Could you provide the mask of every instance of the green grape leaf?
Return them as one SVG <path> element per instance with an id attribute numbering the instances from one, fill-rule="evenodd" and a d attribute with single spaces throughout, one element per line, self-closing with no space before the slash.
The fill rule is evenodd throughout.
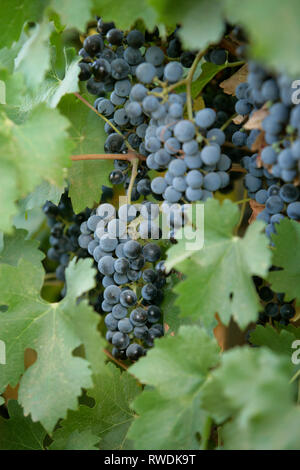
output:
<path id="1" fill-rule="evenodd" d="M 179 34 L 185 46 L 189 48 L 202 49 L 209 45 L 210 43 L 219 41 L 224 31 L 224 21 L 222 13 L 222 3 L 218 0 L 186 0 L 184 6 L 179 2 L 174 2 L 171 0 L 150 0 L 149 3 L 157 10 L 160 20 L 168 25 L 173 26 L 179 23 L 183 26 L 179 30 Z"/>
<path id="2" fill-rule="evenodd" d="M 51 0 L 50 7 L 52 9 L 58 14 L 63 25 L 67 28 L 76 28 L 81 31 L 85 31 L 86 23 L 90 20 L 91 16 L 92 0 L 85 0 L 84 2 L 81 0 Z"/>
<path id="3" fill-rule="evenodd" d="M 292 325 L 278 329 L 268 324 L 266 326 L 258 325 L 256 327 L 250 334 L 250 342 L 257 346 L 265 346 L 277 353 L 287 355 L 291 358 L 293 351 L 292 344 L 296 339 L 300 339 L 300 330 Z"/>
<path id="4" fill-rule="evenodd" d="M 6 85 L 4 81 L 2 80 L 0 80 L 0 104 L 6 104 Z"/>
<path id="5" fill-rule="evenodd" d="M 43 23 L 35 25 L 30 31 L 29 37 L 20 50 L 15 60 L 15 70 L 23 73 L 28 87 L 34 89 L 42 82 L 50 65 L 50 56 L 49 39 L 51 32 L 51 25 L 46 20 Z"/>
<path id="6" fill-rule="evenodd" d="M 95 436 L 89 429 L 86 429 L 82 431 L 75 430 L 67 436 L 63 435 L 63 433 L 56 433 L 54 442 L 51 445 L 50 450 L 99 450 L 99 437 Z"/>
<path id="7" fill-rule="evenodd" d="M 0 433 L 1 437 L 0 442 L 0 450 L 44 450 L 43 442 L 46 436 L 46 432 L 40 423 L 34 423 L 30 417 L 24 417 L 22 407 L 14 400 L 9 400 L 8 407 L 9 419 L 0 418 Z"/>
<path id="8" fill-rule="evenodd" d="M 46 181 L 44 181 L 34 189 L 34 191 L 29 194 L 21 203 L 21 207 L 24 211 L 28 211 L 38 207 L 42 207 L 47 199 L 57 205 L 59 201 L 64 188 L 63 187 L 59 187 Z"/>
<path id="9" fill-rule="evenodd" d="M 220 367 L 213 372 L 203 388 L 202 401 L 204 409 L 211 414 L 218 425 L 227 421 L 222 427 L 220 437 L 223 442 L 224 449 L 247 450 L 271 450 L 299 449 L 300 435 L 299 427 L 300 411 L 294 400 L 295 384 L 289 384 L 292 370 L 291 359 L 277 354 L 265 348 L 250 348 L 244 347 L 231 350 L 223 355 Z"/>
<path id="10" fill-rule="evenodd" d="M 0 27 L 2 32 L 0 42 L 0 48 L 12 45 L 13 42 L 18 40 L 22 30 L 23 26 L 26 21 L 37 21 L 42 16 L 45 5 L 46 7 L 46 2 L 41 3 L 40 0 L 23 0 L 20 6 L 20 0 L 2 0 L 1 5 Z"/>
<path id="11" fill-rule="evenodd" d="M 202 389 L 210 369 L 216 366 L 219 360 L 219 348 L 215 340 L 209 337 L 205 331 L 195 326 L 182 326 L 174 337 L 168 336 L 157 340 L 153 349 L 149 351 L 146 357 L 141 359 L 130 368 L 130 372 L 142 382 L 156 388 L 146 389 L 134 402 L 133 407 L 139 416 L 134 421 L 128 435 L 133 441 L 136 449 L 199 449 L 198 433 L 202 434 L 207 416 L 201 409 Z"/>
<path id="12" fill-rule="evenodd" d="M 112 13 L 111 0 L 93 0 L 94 5 L 93 10 L 93 14 L 100 16 L 106 21 L 114 21 L 118 28 L 126 30 L 130 28 L 137 19 L 142 19 L 147 27 L 151 30 L 153 30 L 156 24 L 157 15 L 154 9 L 149 4 L 148 0 L 132 0 L 129 2 L 125 2 L 122 0 L 116 0 L 114 3 L 114 10 Z"/>
<path id="13" fill-rule="evenodd" d="M 94 272 L 91 259 L 79 260 L 76 264 L 75 259 L 71 261 L 66 271 L 67 296 L 59 303 L 48 303 L 41 298 L 39 293 L 43 282 L 43 270 L 41 264 L 33 264 L 22 258 L 17 267 L 4 264 L 0 264 L 0 303 L 8 306 L 8 310 L 0 315 L 0 323 L 1 339 L 6 343 L 6 365 L 0 365 L 0 391 L 9 384 L 15 386 L 20 380 L 19 401 L 24 408 L 25 415 L 31 414 L 33 421 L 40 421 L 48 432 L 51 432 L 58 419 L 65 416 L 68 409 L 77 409 L 77 397 L 81 394 L 81 389 L 92 385 L 90 364 L 98 363 L 98 368 L 105 358 L 102 350 L 103 342 L 97 329 L 99 318 L 85 300 L 76 303 L 76 298 L 94 286 Z M 37 354 L 37 361 L 24 372 L 24 351 L 28 348 L 34 349 Z M 85 359 L 73 355 L 74 350 L 82 344 L 85 348 Z"/>
<path id="14" fill-rule="evenodd" d="M 7 105 L 5 109 L 10 109 L 15 107 L 20 108 L 23 102 L 26 88 L 25 87 L 24 77 L 22 73 L 18 72 L 11 74 L 3 68 L 0 72 L 0 78 L 3 82 L 5 86 L 5 104 Z"/>
<path id="15" fill-rule="evenodd" d="M 5 399 L 1 396 L 0 397 L 0 406 L 4 404 L 5 403 Z"/>
<path id="16" fill-rule="evenodd" d="M 16 230 L 13 235 L 4 235 L 4 248 L 0 252 L 0 263 L 4 263 L 13 266 L 17 266 L 20 260 L 24 259 L 33 264 L 37 264 L 44 258 L 44 254 L 38 249 L 39 243 L 37 240 L 26 239 L 27 233 L 25 230 Z"/>
<path id="17" fill-rule="evenodd" d="M 0 206 L 1 221 L 0 228 L 9 232 L 11 217 L 16 213 L 15 200 L 25 196 L 45 179 L 53 184 L 63 185 L 64 179 L 63 168 L 70 165 L 70 156 L 73 145 L 69 139 L 66 130 L 69 125 L 68 120 L 60 114 L 58 110 L 48 109 L 45 104 L 39 104 L 32 112 L 24 123 L 18 125 L 3 114 L 0 117 L 1 123 L 0 140 L 1 152 L 3 156 L 0 162 L 0 191 L 3 195 Z"/>
<path id="18" fill-rule="evenodd" d="M 273 234 L 272 239 L 275 245 L 274 250 L 273 264 L 283 269 L 279 271 L 271 271 L 269 274 L 269 280 L 275 292 L 284 292 L 286 300 L 297 299 L 297 305 L 300 305 L 300 285 L 299 281 L 300 277 L 300 224 L 297 222 L 286 218 L 276 227 L 277 235 Z"/>
<path id="19" fill-rule="evenodd" d="M 78 60 L 76 57 L 70 64 L 66 64 L 65 75 L 63 79 L 61 80 L 57 78 L 56 84 L 52 86 L 51 95 L 48 100 L 49 105 L 52 109 L 56 107 L 63 96 L 69 93 L 77 92 L 79 90 L 78 83 L 78 75 L 80 71 L 78 64 Z"/>
<path id="20" fill-rule="evenodd" d="M 77 411 L 69 411 L 66 419 L 61 422 L 61 427 L 54 433 L 53 437 L 54 441 L 50 448 L 64 448 L 71 435 L 76 431 L 80 433 L 90 432 L 100 440 L 100 449 L 105 450 L 123 449 L 127 448 L 127 435 L 128 429 L 133 419 L 134 414 L 130 406 L 131 401 L 137 396 L 140 391 L 137 381 L 126 372 L 120 373 L 120 370 L 111 364 L 109 364 L 103 368 L 101 374 L 95 376 L 94 381 L 94 388 L 88 390 L 88 395 L 94 399 L 95 403 L 93 407 L 81 405 Z"/>
<path id="21" fill-rule="evenodd" d="M 241 2 L 238 0 L 225 0 L 224 4 L 226 13 L 228 18 L 232 24 L 239 24 L 243 26 L 249 35 L 251 47 L 250 52 L 255 59 L 259 59 L 262 63 L 285 71 L 285 73 L 294 75 L 300 73 L 300 68 L 298 60 L 299 53 L 298 46 L 300 39 L 300 34 L 298 20 L 300 13 L 300 3 L 296 0 L 291 0 L 287 3 L 283 3 L 279 0 L 250 0 Z M 280 25 L 280 35 L 274 25 Z"/>
<path id="22" fill-rule="evenodd" d="M 271 263 L 271 252 L 268 247 L 268 240 L 262 231 L 263 223 L 257 222 L 249 226 L 244 237 L 240 238 L 232 233 L 239 219 L 239 211 L 237 205 L 228 200 L 224 201 L 222 205 L 216 200 L 211 199 L 204 204 L 204 245 L 194 242 L 194 251 L 187 245 L 188 241 L 185 237 L 168 250 L 167 270 L 175 266 L 187 277 L 176 286 L 174 290 L 178 297 L 175 305 L 179 306 L 183 316 L 189 316 L 194 319 L 200 317 L 206 326 L 211 326 L 215 313 L 218 313 L 223 323 L 228 324 L 232 316 L 242 329 L 249 323 L 256 320 L 260 305 L 257 293 L 251 275 L 265 276 Z"/>
<path id="23" fill-rule="evenodd" d="M 3 159 L 0 160 L 0 222 L 0 229 L 8 232 L 12 230 L 11 223 L 12 216 L 17 213 L 17 205 L 15 204 L 15 200 L 17 197 L 18 192 L 17 183 L 17 173 L 15 169 L 7 162 Z M 1 142 L 1 135 L 0 140 Z"/>
<path id="24" fill-rule="evenodd" d="M 106 137 L 104 130 L 104 124 L 102 120 L 86 106 L 73 96 L 65 96 L 61 101 L 59 107 L 62 113 L 68 118 L 71 123 L 70 134 L 75 145 L 74 154 L 103 153 L 103 148 Z M 69 194 L 72 200 L 73 208 L 76 213 L 82 211 L 87 207 L 91 207 L 100 200 L 102 189 L 102 185 L 108 184 L 108 176 L 113 168 L 113 162 L 110 160 L 98 160 L 94 161 L 80 161 L 72 162 L 72 166 L 69 170 L 69 181 L 70 183 Z"/>

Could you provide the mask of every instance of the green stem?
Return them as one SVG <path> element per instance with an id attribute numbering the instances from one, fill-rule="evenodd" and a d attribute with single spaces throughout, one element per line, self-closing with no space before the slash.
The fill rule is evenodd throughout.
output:
<path id="1" fill-rule="evenodd" d="M 246 198 L 238 201 L 233 202 L 238 205 L 244 203 L 248 202 L 252 199 L 250 198 Z"/>
<path id="2" fill-rule="evenodd" d="M 201 447 L 200 445 L 201 450 L 207 450 L 208 448 L 209 440 L 211 432 L 212 422 L 212 420 L 210 416 L 209 415 L 206 419 L 203 432 L 202 434 Z"/>
<path id="3" fill-rule="evenodd" d="M 241 61 L 231 62 L 233 63 L 228 63 L 227 62 L 226 67 L 236 67 L 242 65 L 246 64 L 244 63 L 246 62 L 242 60 Z"/>
<path id="4" fill-rule="evenodd" d="M 245 188 L 244 193 L 244 197 L 241 210 L 240 217 L 238 224 L 236 227 L 235 232 L 237 234 L 241 225 L 243 220 L 246 207 L 247 202 L 248 200 L 245 196 L 247 195 L 247 191 Z"/>
<path id="5" fill-rule="evenodd" d="M 299 377 L 300 377 L 300 369 L 299 369 L 292 378 L 289 383 L 291 384 L 292 383 Z"/>
<path id="6" fill-rule="evenodd" d="M 193 79 L 194 74 L 196 70 L 198 64 L 207 51 L 207 48 L 203 51 L 198 53 L 195 58 L 190 70 L 186 79 L 186 83 L 187 101 L 187 109 L 189 121 L 193 119 L 192 98 L 191 87 Z"/>
<path id="7" fill-rule="evenodd" d="M 230 124 L 236 116 L 239 116 L 237 115 L 239 114 L 235 113 L 230 117 L 229 117 L 227 121 L 220 127 L 220 130 L 224 131 Z"/>

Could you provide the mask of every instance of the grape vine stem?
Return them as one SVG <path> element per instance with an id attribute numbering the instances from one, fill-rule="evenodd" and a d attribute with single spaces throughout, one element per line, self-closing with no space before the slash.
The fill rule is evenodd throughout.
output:
<path id="1" fill-rule="evenodd" d="M 128 368 L 127 366 L 113 356 L 109 351 L 104 348 L 103 351 L 106 356 L 118 365 L 125 370 L 129 369 Z"/>
<path id="2" fill-rule="evenodd" d="M 94 112 L 109 125 L 110 125 L 115 132 L 122 136 L 128 148 L 131 152 L 134 152 L 134 149 L 124 137 L 122 133 L 115 127 L 113 123 L 102 114 L 97 111 L 89 102 L 78 93 L 76 92 L 74 92 L 74 94 L 77 98 Z"/>
<path id="3" fill-rule="evenodd" d="M 243 201 L 241 209 L 240 218 L 235 230 L 235 234 L 238 234 L 239 229 L 242 223 L 244 216 L 247 203 L 248 200 L 247 195 L 247 191 L 245 188 L 244 193 Z"/>
<path id="4" fill-rule="evenodd" d="M 146 160 L 146 157 L 143 156 L 139 154 L 126 153 L 128 154 L 87 154 L 71 155 L 70 157 L 72 161 L 96 160 L 124 160 L 132 162 L 134 158 L 135 159 Z"/>
<path id="5" fill-rule="evenodd" d="M 191 86 L 194 75 L 195 72 L 198 64 L 207 51 L 207 47 L 206 49 L 198 53 L 195 58 L 190 70 L 186 78 L 185 83 L 186 81 L 187 102 L 187 109 L 189 121 L 193 119 L 192 98 Z"/>
<path id="6" fill-rule="evenodd" d="M 131 161 L 132 165 L 130 181 L 127 193 L 127 202 L 130 206 L 131 202 L 131 198 L 133 186 L 137 175 L 138 169 L 139 159 L 135 157 L 133 157 Z"/>

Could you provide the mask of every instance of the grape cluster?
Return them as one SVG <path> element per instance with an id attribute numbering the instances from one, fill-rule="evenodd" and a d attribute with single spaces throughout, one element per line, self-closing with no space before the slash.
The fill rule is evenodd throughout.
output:
<path id="1" fill-rule="evenodd" d="M 254 282 L 264 310 L 259 313 L 259 317 L 258 324 L 264 325 L 267 323 L 276 321 L 283 325 L 288 325 L 290 321 L 295 315 L 294 300 L 288 302 L 284 301 L 285 293 L 277 293 L 273 292 L 271 288 L 263 282 L 261 278 L 254 276 Z"/>
<path id="2" fill-rule="evenodd" d="M 79 245 L 90 253 L 97 264 L 104 289 L 101 307 L 102 311 L 106 312 L 105 321 L 107 329 L 106 339 L 113 344 L 112 355 L 117 358 L 136 360 L 146 353 L 146 349 L 153 346 L 154 339 L 163 335 L 162 316 L 159 305 L 163 298 L 162 289 L 165 284 L 164 265 L 160 260 L 161 256 L 161 247 L 154 243 L 146 243 L 142 244 L 129 236 L 127 225 L 137 219 L 138 214 L 134 206 L 126 204 L 120 206 L 117 215 L 115 208 L 111 204 L 105 203 L 100 205 L 80 227 L 81 233 L 78 239 Z M 146 222 L 146 230 L 143 237 L 148 239 L 148 228 L 155 230 L 152 226 L 155 211 L 151 207 L 151 203 L 144 203 L 140 211 L 143 216 L 140 225 Z M 144 228 L 139 227 L 139 235 L 143 234 Z"/>
<path id="3" fill-rule="evenodd" d="M 272 233 L 276 233 L 276 224 L 280 222 L 285 216 L 295 220 L 300 220 L 300 189 L 292 183 L 284 183 L 276 177 L 265 168 L 257 168 L 257 153 L 251 156 L 247 156 L 242 159 L 243 165 L 247 171 L 244 182 L 248 191 L 249 197 L 255 199 L 257 203 L 265 206 L 263 210 L 258 214 L 257 219 L 262 220 L 267 224 L 266 229 L 266 233 L 270 238 Z"/>
<path id="4" fill-rule="evenodd" d="M 65 280 L 65 270 L 72 256 L 83 257 L 87 256 L 86 250 L 81 248 L 78 243 L 78 237 L 80 233 L 80 225 L 89 218 L 91 211 L 88 209 L 78 214 L 74 213 L 71 201 L 68 195 L 68 191 L 66 188 L 57 206 L 50 201 L 46 201 L 43 207 L 43 211 L 47 217 L 47 221 L 50 228 L 50 237 L 49 239 L 50 247 L 47 252 L 47 256 L 49 259 L 58 263 L 55 273 L 57 279 L 64 282 Z M 63 296 L 65 292 L 65 287 L 62 291 Z"/>
<path id="5" fill-rule="evenodd" d="M 254 111 L 263 107 L 267 110 L 267 115 L 262 121 L 262 127 L 264 131 L 264 142 L 259 152 L 243 158 L 242 163 L 247 172 L 244 182 L 250 198 L 255 199 L 257 203 L 264 205 L 265 207 L 257 218 L 267 223 L 266 232 L 269 237 L 276 232 L 276 224 L 286 216 L 295 220 L 300 220 L 300 193 L 297 180 L 300 157 L 300 141 L 298 133 L 300 126 L 300 107 L 292 103 L 292 81 L 283 75 L 275 76 L 269 73 L 262 66 L 250 61 L 247 82 L 239 84 L 236 90 L 237 101 L 236 110 L 239 114 L 251 116 Z M 262 131 L 254 128 L 251 132 L 255 140 Z"/>
<path id="6" fill-rule="evenodd" d="M 227 186 L 231 180 L 227 172 L 231 167 L 233 161 L 220 149 L 225 141 L 225 135 L 222 130 L 213 126 L 216 119 L 216 112 L 211 108 L 205 108 L 197 112 L 193 122 L 183 118 L 185 99 L 185 94 L 169 94 L 167 103 L 161 104 L 156 96 L 148 96 L 144 105 L 157 109 L 151 113 L 152 121 L 147 129 L 145 137 L 145 147 L 151 152 L 147 159 L 147 164 L 150 169 L 167 171 L 163 177 L 154 178 L 151 183 L 151 188 L 154 194 L 160 195 L 170 204 L 185 201 L 204 201 L 216 191 Z M 155 121 L 155 112 L 159 113 L 163 116 Z M 199 140 L 206 143 L 200 149 Z M 176 61 L 169 64 L 176 65 Z"/>
<path id="7" fill-rule="evenodd" d="M 236 89 L 236 95 L 238 99 L 236 106 L 236 110 L 239 114 L 246 115 L 251 114 L 253 110 L 259 109 L 264 105 L 269 114 L 262 120 L 262 127 L 264 131 L 264 139 L 266 144 L 263 149 L 260 156 L 260 160 L 263 166 L 267 168 L 275 178 L 279 178 L 286 183 L 293 183 L 298 175 L 300 166 L 300 105 L 293 104 L 292 99 L 292 95 L 294 91 L 292 87 L 292 80 L 284 75 L 273 76 L 261 66 L 250 61 L 248 78 L 246 83 L 241 83 Z"/>
<path id="8" fill-rule="evenodd" d="M 186 93 L 166 93 L 166 88 L 178 83 L 186 73 L 186 69 L 193 64 L 196 52 L 183 52 L 176 30 L 168 38 L 165 51 L 156 32 L 152 38 L 160 42 L 160 46 L 150 45 L 144 35 L 138 30 L 130 31 L 127 35 L 115 28 L 114 23 L 103 23 L 101 19 L 97 22 L 99 34 L 86 37 L 80 53 L 84 61 L 91 60 L 88 64 L 90 72 L 94 76 L 89 78 L 87 89 L 92 92 L 89 81 L 102 83 L 103 91 L 95 101 L 94 107 L 110 121 L 104 125 L 108 136 L 105 143 L 105 150 L 109 153 L 126 153 L 130 147 L 147 158 L 146 165 L 141 163 L 131 196 L 133 201 L 138 200 L 141 195 L 145 197 L 152 192 L 158 200 L 164 199 L 169 203 L 201 200 L 205 201 L 213 192 L 230 186 L 230 178 L 227 172 L 231 167 L 232 158 L 221 150 L 228 134 L 236 145 L 243 145 L 247 137 L 246 133 L 240 131 L 240 126 L 230 123 L 226 134 L 220 127 L 228 119 L 228 115 L 212 108 L 205 108 L 194 115 L 192 121 L 184 119 L 186 100 Z M 116 161 L 114 163 L 115 168 L 109 176 L 112 184 L 123 184 L 128 189 L 130 178 L 128 162 Z M 228 58 L 228 53 L 224 49 L 214 48 L 207 54 L 207 59 L 216 64 L 224 63 Z M 232 99 L 220 92 L 212 104 L 218 109 L 230 101 L 233 113 Z M 147 174 L 147 169 L 163 172 L 168 171 L 164 177 L 159 177 L 151 182 Z M 105 76 L 100 74 L 98 64 L 105 68 Z"/>

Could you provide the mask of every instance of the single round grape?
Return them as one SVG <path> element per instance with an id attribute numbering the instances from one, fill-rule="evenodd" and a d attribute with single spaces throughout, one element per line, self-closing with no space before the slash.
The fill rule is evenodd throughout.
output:
<path id="1" fill-rule="evenodd" d="M 269 197 L 266 202 L 266 209 L 270 214 L 274 214 L 280 212 L 284 209 L 284 203 L 280 197 L 275 195 Z"/>
<path id="2" fill-rule="evenodd" d="M 155 305 L 150 305 L 148 308 L 147 312 L 148 314 L 148 321 L 151 323 L 155 323 L 159 321 L 161 317 L 161 312 L 160 308 Z"/>
<path id="3" fill-rule="evenodd" d="M 170 62 L 165 66 L 164 73 L 164 79 L 170 83 L 175 83 L 179 81 L 182 78 L 183 74 L 183 68 L 180 62 L 173 61 L 175 62 Z"/>
<path id="4" fill-rule="evenodd" d="M 255 196 L 256 201 L 260 204 L 265 204 L 268 198 L 268 194 L 266 190 L 264 189 L 262 189 L 258 191 Z"/>
<path id="5" fill-rule="evenodd" d="M 154 193 L 159 194 L 163 194 L 167 186 L 167 184 L 164 178 L 162 177 L 157 177 L 153 179 L 151 183 L 151 188 Z"/>
<path id="6" fill-rule="evenodd" d="M 203 162 L 207 165 L 214 165 L 219 161 L 221 154 L 219 145 L 215 144 L 216 145 L 207 145 L 203 147 L 201 154 L 201 158 Z"/>
<path id="7" fill-rule="evenodd" d="M 156 151 L 154 155 L 154 160 L 159 167 L 164 168 L 167 166 L 171 159 L 170 153 L 163 149 L 160 149 Z"/>
<path id="8" fill-rule="evenodd" d="M 128 64 L 124 59 L 120 58 L 116 59 L 114 59 L 111 63 L 111 74 L 113 78 L 117 80 L 121 80 L 127 78 L 128 75 L 130 71 L 130 68 Z"/>
<path id="9" fill-rule="evenodd" d="M 146 51 L 145 57 L 146 61 L 154 65 L 155 66 L 159 66 L 163 63 L 164 59 L 164 54 L 163 50 L 156 46 L 150 46 Z"/>
<path id="10" fill-rule="evenodd" d="M 193 189 L 198 189 L 202 186 L 203 182 L 203 177 L 201 173 L 199 171 L 195 170 L 192 170 L 187 173 L 186 178 L 187 185 L 191 187 Z"/>
<path id="11" fill-rule="evenodd" d="M 91 240 L 88 245 L 88 250 L 89 254 L 93 256 L 94 249 L 95 250 L 98 246 L 98 241 L 94 240 Z"/>
<path id="12" fill-rule="evenodd" d="M 223 145 L 226 139 L 225 134 L 222 130 L 217 128 L 213 128 L 208 131 L 206 136 L 212 143 L 216 143 L 220 145 L 220 146 Z M 246 137 L 248 136 L 245 133 Z"/>
<path id="13" fill-rule="evenodd" d="M 232 136 L 232 142 L 235 146 L 240 147 L 246 145 L 247 138 L 247 134 L 244 132 L 240 131 L 236 131 Z"/>
<path id="14" fill-rule="evenodd" d="M 151 83 L 154 78 L 156 75 L 156 71 L 155 67 L 151 64 L 147 62 L 146 62 L 139 64 L 136 70 L 136 76 L 140 82 L 147 84 Z"/>
<path id="15" fill-rule="evenodd" d="M 262 186 L 262 180 L 250 174 L 247 174 L 245 177 L 244 184 L 245 182 L 245 186 L 249 191 L 254 192 L 258 191 Z"/>
<path id="16" fill-rule="evenodd" d="M 113 331 L 117 330 L 118 325 L 118 321 L 113 317 L 111 313 L 110 312 L 107 316 L 106 314 L 104 321 L 108 329 Z"/>
<path id="17" fill-rule="evenodd" d="M 277 84 L 275 80 L 273 79 L 269 79 L 264 82 L 262 86 L 261 91 L 263 97 L 265 101 L 276 101 L 279 97 L 279 89 Z"/>
<path id="18" fill-rule="evenodd" d="M 87 249 L 90 242 L 91 240 L 92 242 L 92 237 L 89 235 L 81 234 L 78 238 L 78 243 L 81 248 L 86 249 Z"/>
<path id="19" fill-rule="evenodd" d="M 131 82 L 127 79 L 122 79 L 124 80 L 120 80 L 115 83 L 114 90 L 117 95 L 121 97 L 128 97 L 131 89 Z"/>
<path id="20" fill-rule="evenodd" d="M 184 177 L 182 176 L 178 177 L 174 177 L 172 184 L 175 190 L 178 191 L 183 192 L 185 191 L 187 187 L 187 183 Z"/>
<path id="21" fill-rule="evenodd" d="M 98 265 L 98 269 L 101 273 L 102 274 L 108 276 L 112 275 L 115 271 L 114 266 L 114 259 L 112 256 L 108 255 L 106 255 L 99 260 Z"/>
<path id="22" fill-rule="evenodd" d="M 293 157 L 292 153 L 290 149 L 285 149 L 281 151 L 278 156 L 278 163 L 281 168 L 287 170 L 293 169 L 295 166 L 295 161 Z"/>
<path id="23" fill-rule="evenodd" d="M 112 285 L 107 287 L 106 287 L 104 291 L 104 299 L 109 303 L 113 305 L 119 303 L 120 299 L 121 291 L 119 287 L 114 285 Z"/>
<path id="24" fill-rule="evenodd" d="M 169 185 L 165 191 L 164 190 L 163 197 L 170 203 L 174 203 L 178 202 L 181 198 L 182 196 L 181 192 L 176 190 L 174 187 L 170 186 Z"/>
<path id="25" fill-rule="evenodd" d="M 113 45 L 117 45 L 118 46 L 122 44 L 123 38 L 124 35 L 122 31 L 116 28 L 111 28 L 107 33 L 106 38 L 109 43 Z"/>
<path id="26" fill-rule="evenodd" d="M 182 147 L 183 150 L 185 154 L 189 155 L 193 155 L 197 154 L 197 153 L 199 149 L 198 142 L 195 140 L 191 140 L 189 141 L 184 143 Z"/>
<path id="27" fill-rule="evenodd" d="M 126 349 L 128 346 L 130 342 L 129 336 L 126 334 L 121 332 L 117 332 L 113 335 L 112 340 L 112 344 L 119 349 Z"/>
<path id="28" fill-rule="evenodd" d="M 145 260 L 153 263 L 159 260 L 161 255 L 161 250 L 159 246 L 153 243 L 147 243 L 143 248 L 143 254 L 145 258 Z"/>
<path id="29" fill-rule="evenodd" d="M 110 312 L 108 313 L 112 312 L 113 306 L 106 301 L 104 299 L 102 303 L 101 302 L 101 307 L 104 312 Z"/>
<path id="30" fill-rule="evenodd" d="M 122 319 L 126 317 L 128 312 L 126 307 L 118 303 L 112 307 L 112 312 L 111 312 L 113 317 L 117 320 L 118 320 Z"/>
<path id="31" fill-rule="evenodd" d="M 221 186 L 221 179 L 218 173 L 212 172 L 207 174 L 205 174 L 203 182 L 204 188 L 210 191 L 217 191 Z"/>
<path id="32" fill-rule="evenodd" d="M 186 190 L 185 194 L 187 199 L 192 202 L 194 201 L 201 200 L 203 192 L 201 189 L 194 189 L 190 187 L 189 186 Z"/>
<path id="33" fill-rule="evenodd" d="M 123 145 L 124 143 L 124 139 L 120 134 L 116 133 L 111 133 L 106 140 L 105 145 L 106 149 L 111 153 L 120 153 Z"/>
<path id="34" fill-rule="evenodd" d="M 129 332 L 133 331 L 133 326 L 128 318 L 124 318 L 120 320 L 119 319 L 118 326 L 118 330 L 122 333 L 131 333 Z"/>
<path id="35" fill-rule="evenodd" d="M 157 273 L 152 269 L 149 268 L 144 270 L 142 276 L 144 281 L 148 283 L 153 283 L 157 278 Z"/>
<path id="36" fill-rule="evenodd" d="M 143 33 L 137 30 L 133 30 L 129 32 L 126 39 L 127 39 L 128 46 L 136 48 L 138 48 L 142 47 L 145 41 L 145 37 L 144 37 Z"/>
<path id="37" fill-rule="evenodd" d="M 189 121 L 185 120 L 182 120 L 177 123 L 174 129 L 174 134 L 177 139 L 181 142 L 185 142 L 189 141 L 194 138 L 195 132 L 195 128 L 193 124 Z"/>
<path id="38" fill-rule="evenodd" d="M 145 325 L 141 325 L 143 326 L 137 326 L 135 327 L 133 332 L 134 336 L 138 339 L 144 340 L 148 338 L 149 334 L 148 331 L 148 327 Z"/>
<path id="39" fill-rule="evenodd" d="M 138 359 L 142 356 L 144 355 L 144 349 L 140 345 L 136 343 L 131 343 L 126 350 L 126 355 L 128 358 L 129 359 L 134 361 Z"/>
<path id="40" fill-rule="evenodd" d="M 156 297 L 158 292 L 156 286 L 153 284 L 149 283 L 145 285 L 144 285 L 142 289 L 141 293 L 144 299 L 148 301 L 154 300 Z"/>
<path id="41" fill-rule="evenodd" d="M 147 315 L 147 311 L 140 307 L 138 307 L 132 311 L 130 315 L 130 319 L 131 323 L 135 326 L 139 326 L 144 325 L 147 321 L 148 317 Z"/>
<path id="42" fill-rule="evenodd" d="M 203 129 L 207 129 L 213 125 L 216 119 L 216 113 L 213 109 L 209 108 L 204 108 L 196 113 L 195 117 L 195 121 L 197 126 Z"/>
<path id="43" fill-rule="evenodd" d="M 238 114 L 245 115 L 249 114 L 251 111 L 252 107 L 250 103 L 249 103 L 247 99 L 242 99 L 237 101 L 235 106 L 235 110 Z"/>
<path id="44" fill-rule="evenodd" d="M 115 91 L 113 91 L 110 96 L 110 99 L 112 103 L 116 106 L 120 106 L 124 104 L 126 100 L 126 99 L 118 95 L 117 95 Z"/>
<path id="45" fill-rule="evenodd" d="M 118 244 L 118 240 L 117 239 L 110 236 L 110 235 L 106 233 L 101 237 L 100 242 L 100 246 L 103 251 L 108 252 L 112 252 L 116 248 Z"/>
<path id="46" fill-rule="evenodd" d="M 181 104 L 177 103 L 173 103 L 169 108 L 169 114 L 172 118 L 177 119 L 178 119 L 182 118 L 183 112 L 183 107 Z"/>
<path id="47" fill-rule="evenodd" d="M 137 241 L 133 240 L 129 240 L 124 244 L 123 251 L 125 256 L 129 259 L 133 259 L 137 258 L 140 254 L 142 250 L 142 248 L 140 244 Z"/>
<path id="48" fill-rule="evenodd" d="M 104 43 L 102 38 L 100 34 L 96 34 L 89 36 L 85 39 L 83 43 L 83 47 L 88 54 L 89 56 L 93 57 L 98 53 L 102 51 L 104 47 Z"/>
<path id="49" fill-rule="evenodd" d="M 297 202 L 293 202 L 287 205 L 287 214 L 289 218 L 296 220 L 300 220 L 300 203 L 298 200 Z"/>
<path id="50" fill-rule="evenodd" d="M 143 60 L 142 54 L 141 54 L 140 50 L 129 46 L 126 50 L 125 48 L 124 57 L 124 59 L 132 66 L 136 66 L 142 62 Z"/>
<path id="51" fill-rule="evenodd" d="M 115 284 L 113 278 L 109 276 L 104 276 L 104 278 L 102 280 L 102 284 L 105 289 L 107 287 Z"/>
<path id="52" fill-rule="evenodd" d="M 280 192 L 279 193 L 281 198 L 284 202 L 289 203 L 296 201 L 299 198 L 300 194 L 299 188 L 295 186 L 292 184 L 285 184 L 280 188 Z"/>

